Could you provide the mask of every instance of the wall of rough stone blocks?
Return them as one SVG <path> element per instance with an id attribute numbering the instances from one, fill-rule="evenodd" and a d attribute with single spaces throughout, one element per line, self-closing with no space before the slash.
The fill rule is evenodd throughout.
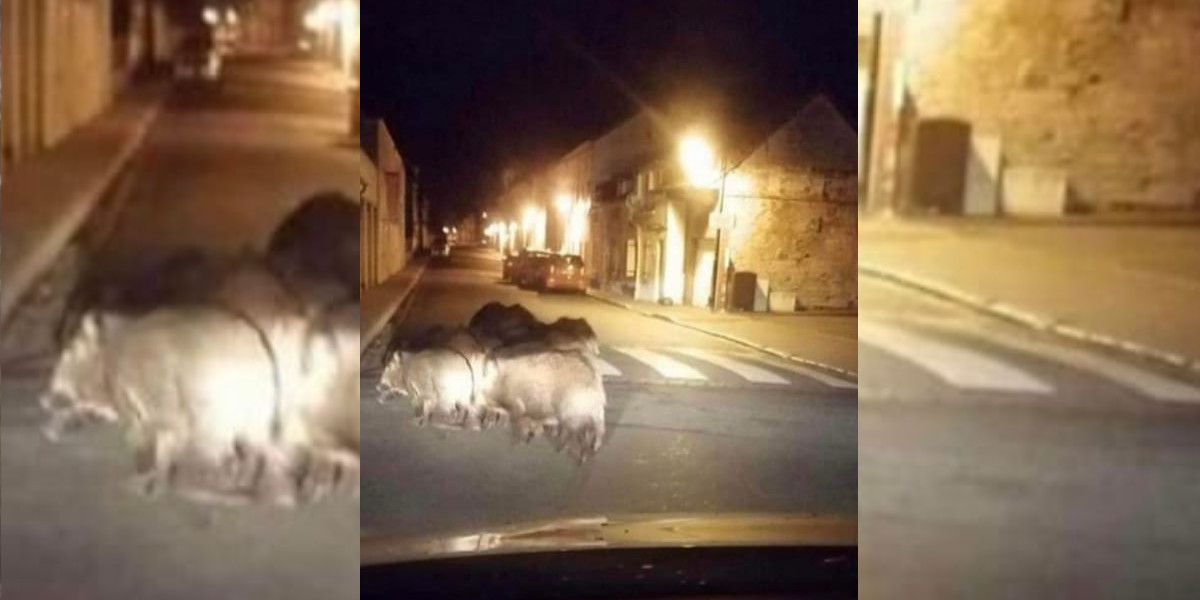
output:
<path id="1" fill-rule="evenodd" d="M 1189 0 L 923 0 L 908 18 L 904 56 L 914 101 L 921 117 L 959 117 L 983 134 L 1000 134 L 1007 165 L 1063 168 L 1069 178 L 1072 200 L 1086 209 L 1120 209 L 1128 207 L 1200 207 L 1200 77 L 1196 77 L 1200 45 L 1200 2 Z"/>
<path id="2" fill-rule="evenodd" d="M 730 239 L 731 256 L 735 270 L 754 272 L 769 280 L 771 291 L 795 292 L 799 309 L 847 308 L 857 305 L 857 180 L 854 173 L 815 173 L 776 167 L 739 169 L 740 185 L 750 189 L 752 193 L 727 193 L 725 208 L 736 216 Z"/>

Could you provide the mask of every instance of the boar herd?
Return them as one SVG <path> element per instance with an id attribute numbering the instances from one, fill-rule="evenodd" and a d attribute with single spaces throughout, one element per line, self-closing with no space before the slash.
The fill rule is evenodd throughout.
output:
<path id="1" fill-rule="evenodd" d="M 265 251 L 223 255 L 186 250 L 157 265 L 123 277 L 92 281 L 84 279 L 71 296 L 58 333 L 62 351 L 41 401 L 51 416 L 45 432 L 54 440 L 78 424 L 98 420 L 123 424 L 135 451 L 137 489 L 153 496 L 165 490 L 208 502 L 257 502 L 290 506 L 345 490 L 357 496 L 359 464 L 359 399 L 358 206 L 338 194 L 319 194 L 302 203 L 274 232 Z"/>
<path id="2" fill-rule="evenodd" d="M 385 396 L 407 396 L 412 404 L 417 425 L 443 428 L 477 430 L 508 423 L 516 439 L 527 443 L 544 434 L 559 451 L 566 450 L 581 464 L 598 451 L 604 439 L 606 395 L 595 359 L 600 351 L 596 335 L 586 320 L 563 318 L 549 324 L 541 322 L 519 303 L 507 306 L 492 301 L 477 311 L 464 328 L 433 327 L 413 337 L 394 334 L 386 350 L 379 390 Z"/>

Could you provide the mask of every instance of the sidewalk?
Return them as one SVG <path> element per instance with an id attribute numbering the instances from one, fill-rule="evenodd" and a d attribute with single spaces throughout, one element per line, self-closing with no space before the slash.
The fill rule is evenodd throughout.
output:
<path id="1" fill-rule="evenodd" d="M 783 314 L 759 313 L 714 313 L 704 308 L 685 306 L 667 306 L 646 302 L 637 302 L 626 296 L 590 288 L 588 293 L 594 299 L 621 307 L 648 317 L 663 319 L 678 325 L 795 362 L 819 367 L 852 376 L 857 373 L 857 315 L 850 311 Z"/>
<path id="2" fill-rule="evenodd" d="M 859 221 L 859 275 L 878 277 L 928 292 L 994 315 L 1074 339 L 1135 353 L 1178 366 L 1200 370 L 1200 222 L 1194 220 L 1076 221 L 1025 223 L 999 220 L 943 219 L 900 220 L 870 219 Z"/>
<path id="3" fill-rule="evenodd" d="M 400 271 L 379 285 L 363 292 L 360 298 L 361 324 L 360 351 L 365 351 L 373 339 L 379 335 L 393 315 L 409 296 L 415 287 L 424 271 L 426 264 L 423 259 L 413 259 Z"/>
<path id="4" fill-rule="evenodd" d="M 118 99 L 111 109 L 70 135 L 52 149 L 17 163 L 5 177 L 0 205 L 0 226 L 3 249 L 0 260 L 0 323 L 6 322 L 13 309 L 42 273 L 46 271 L 127 166 L 158 115 L 166 90 L 166 85 L 159 84 L 138 89 Z"/>

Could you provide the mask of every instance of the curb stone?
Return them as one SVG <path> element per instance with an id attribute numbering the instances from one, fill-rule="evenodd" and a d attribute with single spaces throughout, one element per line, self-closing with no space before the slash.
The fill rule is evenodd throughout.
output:
<path id="1" fill-rule="evenodd" d="M 11 267 L 4 283 L 5 291 L 0 302 L 0 326 L 6 325 L 19 306 L 38 283 L 50 270 L 56 260 L 84 226 L 97 207 L 131 166 L 150 131 L 158 120 L 169 92 L 169 87 L 159 91 L 149 92 L 155 95 L 135 120 L 131 134 L 114 153 L 115 158 L 103 171 L 94 184 L 79 195 L 81 200 L 77 201 L 58 222 L 51 226 L 49 234 L 44 237 L 49 243 L 32 249 L 23 262 Z"/>
<path id="2" fill-rule="evenodd" d="M 360 357 L 382 332 L 398 310 L 409 298 L 415 289 L 426 268 L 426 264 L 421 264 L 416 268 L 416 272 L 401 293 L 396 295 L 394 302 L 389 302 L 387 308 L 380 313 L 381 318 L 376 318 L 376 322 L 368 323 L 360 338 Z"/>
<path id="3" fill-rule="evenodd" d="M 946 300 L 980 313 L 1065 339 L 1109 350 L 1120 352 L 1176 369 L 1186 370 L 1194 374 L 1200 374 L 1200 359 L 1192 359 L 1184 355 L 1151 347 L 1134 341 L 1119 338 L 1082 328 L 1059 319 L 1038 314 L 995 299 L 986 298 L 947 284 L 906 273 L 873 265 L 859 263 L 858 270 L 860 274 L 891 282 L 897 285 Z"/>
<path id="4" fill-rule="evenodd" d="M 645 311 L 632 304 L 596 295 L 589 292 L 587 296 L 594 300 L 625 309 L 645 317 L 662 320 L 672 324 L 762 352 L 787 361 L 836 373 L 857 382 L 857 373 L 852 371 L 812 360 L 735 336 L 708 329 L 684 322 L 665 314 Z"/>

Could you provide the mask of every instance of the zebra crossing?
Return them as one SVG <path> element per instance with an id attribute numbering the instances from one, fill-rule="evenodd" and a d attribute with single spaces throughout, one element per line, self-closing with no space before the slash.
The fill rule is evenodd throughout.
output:
<path id="1" fill-rule="evenodd" d="M 1071 395 L 1092 398 L 1103 396 L 1120 400 L 1141 399 L 1164 403 L 1200 405 L 1200 383 L 1181 373 L 1169 373 L 1154 365 L 1144 364 L 1091 349 L 1055 343 L 1024 332 L 1007 334 L 985 333 L 957 320 L 906 320 L 859 317 L 860 362 L 865 373 L 864 389 L 874 391 L 898 386 L 895 382 L 906 379 L 893 368 L 879 368 L 880 363 L 903 364 L 945 389 L 968 393 L 1005 394 L 1047 399 Z"/>
<path id="2" fill-rule="evenodd" d="M 749 386 L 785 389 L 805 388 L 814 391 L 832 391 L 851 394 L 858 384 L 849 377 L 750 351 L 676 347 L 667 348 L 632 346 L 601 346 L 600 355 L 592 361 L 606 382 L 622 383 L 681 384 L 704 386 L 733 387 Z M 376 381 L 382 372 L 383 335 L 363 352 L 361 375 L 364 381 Z"/>
<path id="3" fill-rule="evenodd" d="M 594 361 L 606 381 L 615 382 L 668 383 L 727 386 L 757 386 L 783 388 L 803 387 L 840 390 L 854 390 L 858 386 L 855 382 L 839 375 L 760 354 L 732 350 L 680 347 L 663 348 L 620 346 L 602 346 L 600 354 Z"/>

